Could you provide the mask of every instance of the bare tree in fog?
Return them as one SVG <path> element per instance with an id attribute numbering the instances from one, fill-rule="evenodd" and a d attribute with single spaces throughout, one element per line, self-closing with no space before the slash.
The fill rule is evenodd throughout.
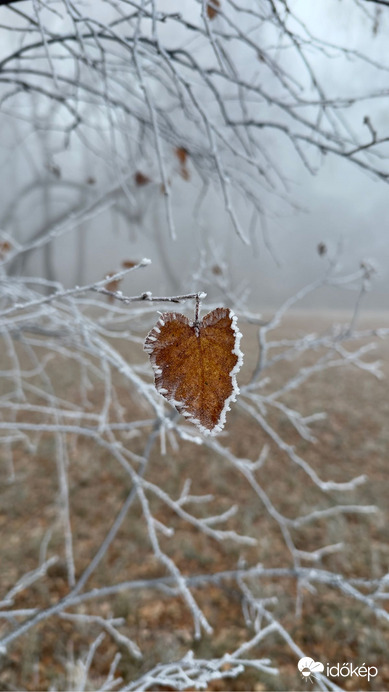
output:
<path id="1" fill-rule="evenodd" d="M 317 68 L 317 60 L 355 62 L 355 75 L 359 66 L 385 72 L 389 66 L 374 61 L 371 55 L 316 38 L 284 1 L 267 1 L 240 6 L 233 2 L 199 2 L 177 9 L 153 2 L 94 3 L 89 7 L 70 2 L 40 3 L 11 3 L 4 12 L 3 32 L 9 44 L 0 61 L 2 120 L 16 129 L 13 153 L 20 158 L 18 172 L 27 187 L 15 190 L 15 199 L 31 193 L 31 185 L 44 187 L 46 199 L 52 198 L 53 213 L 45 218 L 33 234 L 23 223 L 22 240 L 27 254 L 52 242 L 72 224 L 74 228 L 106 206 L 128 215 L 127 222 L 132 225 L 146 213 L 139 200 L 146 187 L 148 200 L 161 196 L 171 237 L 175 237 L 174 209 L 177 178 L 192 179 L 197 210 L 209 191 L 220 194 L 235 231 L 248 244 L 258 223 L 266 227 L 266 215 L 272 212 L 271 194 L 276 205 L 290 188 L 279 151 L 294 153 L 312 174 L 326 155 L 339 157 L 387 182 L 389 170 L 382 152 L 388 136 L 376 130 L 369 118 L 369 102 L 386 96 L 386 91 L 353 88 L 336 95 Z M 241 203 L 252 215 L 251 231 L 243 227 L 238 211 Z M 65 195 L 69 196 L 61 214 L 55 214 L 56 197 Z M 91 183 L 95 169 L 103 172 L 96 190 Z M 42 207 L 37 189 L 29 209 Z M 12 226 L 9 212 L 0 225 L 5 231 Z M 47 139 L 46 151 L 39 151 L 42 129 Z M 368 31 L 372 31 L 377 17 L 372 9 Z M 89 185 L 90 189 L 80 198 L 79 190 Z M 58 159 L 66 162 L 62 171 Z"/>
<path id="2" fill-rule="evenodd" d="M 314 443 L 313 425 L 323 412 L 304 414 L 285 402 L 284 395 L 299 389 L 315 373 L 349 364 L 380 378 L 380 363 L 369 360 L 370 340 L 388 332 L 355 332 L 355 320 L 373 269 L 366 264 L 344 277 L 330 257 L 319 280 L 286 301 L 268 322 L 246 308 L 243 295 L 226 278 L 229 269 L 205 253 L 195 276 L 188 278 L 188 294 L 215 284 L 243 323 L 257 327 L 257 363 L 237 402 L 237 411 L 266 441 L 253 459 L 233 453 L 228 435 L 208 438 L 189 425 L 156 392 L 148 363 L 127 358 L 127 343 L 139 352 L 157 306 L 186 302 L 185 296 L 122 295 L 120 281 L 137 270 L 147 272 L 148 260 L 128 262 L 110 276 L 81 286 L 83 257 L 93 254 L 92 230 L 101 215 L 111 211 L 135 227 L 161 199 L 171 240 L 181 232 L 175 226 L 176 180 L 193 186 L 195 215 L 210 190 L 221 195 L 234 228 L 242 243 L 250 243 L 274 203 L 288 194 L 289 183 L 277 154 L 282 140 L 313 174 L 325 155 L 336 156 L 387 182 L 389 166 L 384 147 L 388 137 L 378 131 L 368 112 L 368 100 L 386 96 L 386 91 L 333 95 L 315 68 L 315 55 L 348 60 L 387 72 L 389 67 L 374 62 L 369 55 L 316 38 L 283 0 L 237 3 L 232 0 L 204 0 L 174 7 L 151 0 L 85 3 L 36 1 L 7 3 L 1 18 L 4 41 L 0 63 L 3 177 L 9 181 L 0 212 L 0 312 L 1 356 L 0 443 L 8 481 L 16 482 L 15 452 L 34 453 L 47 434 L 52 437 L 58 483 L 58 514 L 63 540 L 52 547 L 50 530 L 42 536 L 38 568 L 20 575 L 1 602 L 0 665 L 7 666 L 7 655 L 18 638 L 58 617 L 84 632 L 87 655 L 80 659 L 78 689 L 152 689 L 161 684 L 175 689 L 204 688 L 214 679 L 233 678 L 251 666 L 261 675 L 277 675 L 277 666 L 261 654 L 261 645 L 276 632 L 297 659 L 307 655 L 294 640 L 276 607 L 277 585 L 286 577 L 296 582 L 296 615 L 318 585 L 355 600 L 386 624 L 389 613 L 380 605 L 387 574 L 375 579 L 356 579 L 322 568 L 323 557 L 342 550 L 341 542 L 325 544 L 311 551 L 299 549 L 297 537 L 309 525 L 343 515 L 375 513 L 375 506 L 350 503 L 346 497 L 367 480 L 363 475 L 339 483 L 319 474 L 295 448 L 271 413 L 280 413 L 306 442 Z M 245 641 L 237 648 L 207 660 L 188 651 L 184 657 L 147 666 L 136 679 L 123 679 L 120 660 L 123 650 L 136 661 L 142 658 L 136 632 L 128 632 L 125 620 L 100 609 L 100 601 L 121 593 L 155 589 L 184 602 L 196 638 L 214 633 L 195 588 L 233 581 L 247 628 Z M 219 502 L 217 488 L 204 495 L 191 494 L 191 479 L 182 478 L 179 495 L 171 494 L 152 473 L 158 444 L 162 455 L 198 446 L 198 457 L 209 452 L 231 470 L 282 534 L 287 556 L 284 568 L 263 566 L 260 540 L 241 522 L 238 506 Z M 108 466 L 122 469 L 130 488 L 97 550 L 81 568 L 69 480 L 74 462 L 70 454 L 86 440 L 95 451 L 102 450 Z M 272 335 L 289 309 L 308 293 L 325 285 L 356 289 L 355 314 L 348 324 L 325 333 L 284 340 Z M 257 548 L 257 560 L 251 564 L 235 564 L 227 571 L 186 574 L 174 560 L 175 521 L 181 521 L 206 540 Z M 145 541 L 161 572 L 155 579 L 135 579 L 131 573 L 134 556 L 128 555 L 128 581 L 116 583 L 114 573 L 103 587 L 86 589 L 136 504 L 140 543 Z M 319 507 L 284 516 L 272 498 L 265 471 L 273 453 L 283 456 L 286 473 L 299 473 L 317 488 Z M 16 596 L 40 581 L 62 556 L 68 587 L 63 598 L 35 607 L 17 608 Z M 76 232 L 78 286 L 64 288 L 57 279 L 52 254 L 60 237 Z M 106 679 L 96 681 L 92 663 L 106 633 L 116 646 Z M 64 394 L 58 383 L 58 373 L 67 367 L 77 369 L 77 393 Z M 45 254 L 42 276 L 27 276 L 27 260 L 42 250 Z M 322 672 L 316 682 L 321 690 L 339 688 Z M 371 32 L 377 15 L 364 1 L 352 7 L 368 12 Z M 171 511 L 171 525 L 160 521 L 155 502 Z M 249 229 L 242 224 L 239 214 L 243 202 L 253 218 Z M 274 376 L 281 363 L 293 364 L 280 384 Z M 260 584 L 270 578 L 274 594 L 263 597 Z M 302 354 L 310 356 L 309 366 L 299 360 Z M 91 389 L 101 395 L 90 401 Z"/>

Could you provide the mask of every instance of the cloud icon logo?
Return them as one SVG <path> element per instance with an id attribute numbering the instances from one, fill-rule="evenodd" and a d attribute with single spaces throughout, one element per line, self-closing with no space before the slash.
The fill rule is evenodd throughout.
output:
<path id="1" fill-rule="evenodd" d="M 301 673 L 303 677 L 308 679 L 310 676 L 324 671 L 324 665 L 320 662 L 315 662 L 312 658 L 308 657 L 304 657 L 299 660 L 297 665 L 298 669 Z"/>

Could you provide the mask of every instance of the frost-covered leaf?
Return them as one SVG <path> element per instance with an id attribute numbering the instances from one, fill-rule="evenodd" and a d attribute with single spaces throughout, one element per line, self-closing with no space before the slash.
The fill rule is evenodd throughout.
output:
<path id="1" fill-rule="evenodd" d="M 149 354 L 155 377 L 155 387 L 184 416 L 206 434 L 219 432 L 223 427 L 230 402 L 235 400 L 239 391 L 235 377 L 243 361 L 243 356 L 239 347 L 241 336 L 237 326 L 237 319 L 230 309 L 218 308 L 207 314 L 199 323 L 191 322 L 182 314 L 174 313 L 164 313 L 156 325 L 147 336 L 144 348 Z"/>

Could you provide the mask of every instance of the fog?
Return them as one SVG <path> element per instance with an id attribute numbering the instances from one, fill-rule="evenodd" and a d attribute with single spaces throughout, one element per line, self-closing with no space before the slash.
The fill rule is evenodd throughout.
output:
<path id="1" fill-rule="evenodd" d="M 241 196 L 232 194 L 242 226 L 253 243 L 246 246 L 237 236 L 220 190 L 213 184 L 198 204 L 203 188 L 201 179 L 189 160 L 187 181 L 177 174 L 177 161 L 166 163 L 172 187 L 172 202 L 177 238 L 173 241 L 167 225 L 161 185 L 151 153 L 134 155 L 134 168 L 150 177 L 150 184 L 131 193 L 131 213 L 121 213 L 119 192 L 110 197 L 107 204 L 93 207 L 89 218 L 69 233 L 60 233 L 53 243 L 52 261 L 54 273 L 65 285 L 100 280 L 106 273 L 118 269 L 124 259 L 151 258 L 151 267 L 127 279 L 122 289 L 131 293 L 146 290 L 159 294 L 204 288 L 215 300 L 224 291 L 203 285 L 198 273 L 205 256 L 209 265 L 220 269 L 228 284 L 246 290 L 248 305 L 257 311 L 278 305 L 285 298 L 326 271 L 329 262 L 337 260 L 337 272 L 353 272 L 366 260 L 377 268 L 364 304 L 368 309 L 387 309 L 389 286 L 389 248 L 387 224 L 389 193 L 388 184 L 337 155 L 307 151 L 311 172 L 285 138 L 269 133 L 266 140 L 286 182 L 286 188 L 273 191 L 259 183 L 256 194 L 265 213 L 251 231 L 252 215 Z M 98 136 L 90 125 L 99 121 L 91 105 L 88 128 L 82 137 L 72 136 L 64 147 L 59 133 L 45 131 L 44 123 L 50 109 L 36 95 L 35 106 L 40 118 L 40 127 L 32 134 L 28 126 L 28 114 L 22 101 L 16 101 L 13 109 L 6 102 L 2 108 L 1 163 L 2 189 L 1 198 L 3 231 L 27 240 L 43 227 L 61 225 L 79 204 L 89 205 L 108 186 L 120 185 L 120 138 L 131 137 L 117 117 L 116 159 L 109 160 L 106 153 L 110 137 L 103 127 Z M 299 0 L 293 4 L 302 22 L 324 40 L 368 55 L 372 62 L 362 64 L 351 55 L 347 58 L 328 48 L 311 54 L 312 65 L 325 88 L 326 98 L 351 98 L 366 92 L 378 92 L 386 87 L 388 72 L 376 67 L 387 62 L 387 41 L 389 34 L 389 10 L 382 11 L 375 31 L 352 2 Z M 363 120 L 367 114 L 379 138 L 386 137 L 388 125 L 387 96 L 350 105 L 343 115 L 361 140 L 368 142 L 372 135 Z M 310 296 L 302 305 L 313 308 L 349 308 L 355 299 L 350 293 L 326 288 Z M 258 69 L 242 48 L 230 48 L 235 64 L 252 80 Z M 48 251 L 38 250 L 29 256 L 26 266 L 27 274 L 44 274 Z M 300 56 L 288 53 L 283 61 L 291 73 L 301 74 Z M 1 56 L 8 55 L 15 38 L 2 28 Z M 162 30 L 165 41 L 176 45 L 180 37 L 167 26 Z M 179 9 L 190 17 L 195 6 L 187 1 Z M 200 41 L 197 51 L 200 58 L 211 49 Z M 261 114 L 272 114 L 272 106 L 261 104 Z M 272 39 L 272 29 L 263 28 L 264 41 Z M 58 30 L 62 20 L 53 17 L 52 30 Z M 320 257 L 317 244 L 325 243 L 326 253 Z M 53 193 L 44 206 L 43 197 L 48 188 Z M 264 86 L 276 89 L 267 75 Z M 384 144 L 379 148 L 384 156 L 389 153 Z M 195 132 L 188 131 L 186 136 L 195 138 Z M 249 105 L 253 113 L 260 107 Z M 175 114 L 179 123 L 183 114 Z M 153 83 L 154 96 L 159 97 Z"/>

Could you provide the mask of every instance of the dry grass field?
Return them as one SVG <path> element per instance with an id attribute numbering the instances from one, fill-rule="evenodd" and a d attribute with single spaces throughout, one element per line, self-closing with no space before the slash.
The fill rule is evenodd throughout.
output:
<path id="1" fill-rule="evenodd" d="M 389 571 L 388 515 L 389 511 L 389 341 L 377 341 L 377 348 L 371 357 L 382 357 L 386 379 L 380 380 L 351 366 L 315 374 L 301 389 L 289 393 L 283 400 L 307 415 L 326 410 L 328 417 L 313 424 L 316 444 L 301 439 L 281 412 L 274 422 L 280 432 L 325 480 L 345 481 L 362 473 L 370 479 L 344 498 L 347 503 L 377 505 L 379 513 L 367 516 L 343 515 L 313 523 L 293 535 L 299 548 L 310 551 L 328 543 L 344 542 L 344 550 L 322 558 L 320 567 L 351 577 L 377 578 Z M 215 511 L 237 503 L 240 511 L 230 522 L 231 528 L 247 531 L 259 539 L 256 548 L 214 542 L 180 520 L 155 500 L 156 517 L 175 528 L 174 540 L 161 539 L 166 550 L 185 574 L 209 574 L 259 562 L 268 567 L 290 567 L 292 561 L 279 531 L 242 478 L 207 449 L 183 441 L 177 452 L 169 446 L 164 456 L 155 448 L 146 474 L 175 497 L 186 478 L 193 478 L 193 493 L 213 492 Z M 237 647 L 247 636 L 239 592 L 233 581 L 196 588 L 195 595 L 214 629 L 214 634 L 194 642 L 191 617 L 181 599 L 151 589 L 126 592 L 80 605 L 77 611 L 125 618 L 124 631 L 138 643 L 144 658 L 136 661 L 123 649 L 118 672 L 126 682 L 135 679 L 158 662 L 180 658 L 190 648 L 203 657 L 218 656 Z M 372 680 L 351 678 L 337 683 L 344 689 L 389 690 L 389 626 L 378 620 L 361 604 L 332 588 L 319 586 L 316 593 L 305 592 L 301 617 L 295 618 L 295 580 L 287 578 L 260 582 L 261 595 L 278 596 L 272 608 L 274 614 L 308 656 L 324 662 L 377 666 L 380 674 Z M 49 527 L 54 526 L 48 545 L 48 555 L 63 554 L 63 538 L 56 519 L 58 491 L 52 435 L 44 434 L 34 455 L 21 445 L 14 449 L 16 480 L 8 484 L 6 464 L 0 459 L 0 599 L 22 574 L 37 567 L 42 541 Z M 100 544 L 130 489 L 129 477 L 98 446 L 69 436 L 69 485 L 76 570 L 79 575 Z M 56 616 L 43 622 L 14 643 L 0 663 L 0 690 L 77 690 L 78 660 L 85 655 L 96 633 L 92 629 Z M 138 503 L 134 503 L 117 537 L 88 584 L 89 589 L 128 580 L 157 577 L 165 573 L 151 554 Z M 322 495 L 303 473 L 293 467 L 273 444 L 260 478 L 275 506 L 288 517 L 322 506 Z M 248 671 L 234 680 L 212 683 L 210 690 L 294 690 L 311 688 L 297 673 L 295 656 L 276 634 L 268 637 L 254 653 L 271 659 L 282 671 L 278 678 Z M 228 446 L 239 456 L 256 459 L 267 437 L 236 404 L 227 419 Z M 16 596 L 15 603 L 18 608 L 42 607 L 57 601 L 68 592 L 65 564 L 61 558 L 49 571 L 47 576 Z M 290 336 L 306 331 L 323 330 L 344 316 L 296 312 L 285 320 L 277 335 Z M 107 635 L 91 667 L 91 678 L 96 686 L 107 672 L 118 645 Z M 254 329 L 245 328 L 242 345 L 246 360 L 239 381 L 246 382 L 256 361 Z M 76 370 L 58 367 L 58 390 L 77 396 Z M 389 315 L 366 315 L 359 327 L 389 326 Z M 125 356 L 141 362 L 146 358 L 140 346 L 126 346 Z M 122 390 L 121 402 L 126 401 L 128 420 L 137 415 L 136 403 Z M 274 376 L 283 379 L 293 364 L 283 362 Z M 103 393 L 97 388 L 90 392 L 91 403 L 98 406 Z M 334 503 L 343 498 L 334 491 L 330 498 Z M 136 452 L 139 442 L 135 435 L 131 443 Z M 0 634 L 6 631 L 0 620 Z"/>

